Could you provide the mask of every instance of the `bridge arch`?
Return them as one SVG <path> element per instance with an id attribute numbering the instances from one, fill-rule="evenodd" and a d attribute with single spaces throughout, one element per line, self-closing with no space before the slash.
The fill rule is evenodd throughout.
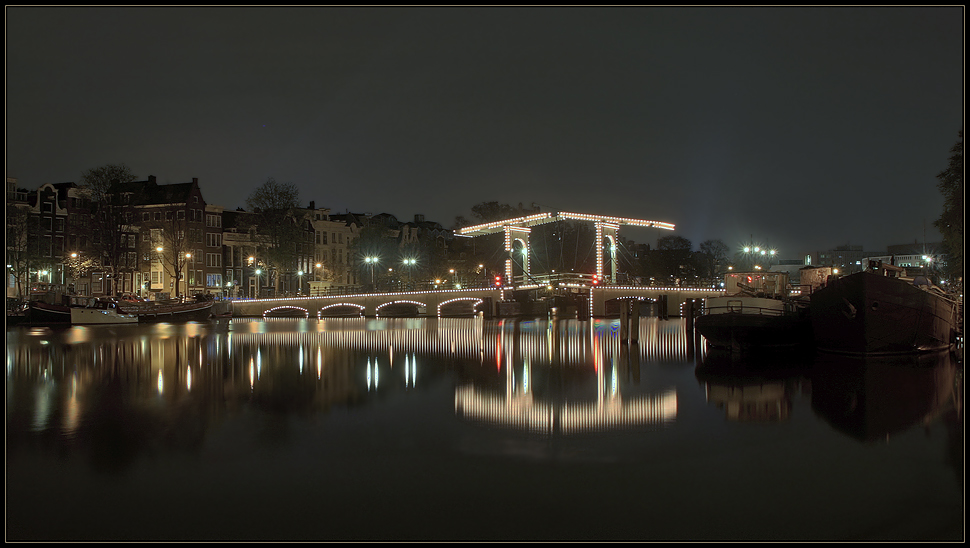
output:
<path id="1" fill-rule="evenodd" d="M 324 312 L 328 310 L 334 310 L 344 308 L 352 308 L 357 310 L 359 316 L 363 316 L 364 314 L 365 307 L 362 305 L 354 303 L 341 302 L 328 305 L 319 309 L 317 313 L 318 319 L 326 315 Z"/>
<path id="2" fill-rule="evenodd" d="M 458 297 L 439 303 L 437 310 L 437 316 L 442 317 L 442 309 L 447 305 L 451 305 L 455 303 L 462 302 L 471 303 L 472 313 L 476 313 L 476 308 L 482 304 L 485 300 L 475 297 Z"/>
<path id="3" fill-rule="evenodd" d="M 267 310 L 262 313 L 263 318 L 282 316 L 290 316 L 290 311 L 298 311 L 303 313 L 305 319 L 309 317 L 309 312 L 304 308 L 292 305 L 281 305 Z"/>
<path id="4" fill-rule="evenodd" d="M 417 313 L 420 314 L 422 308 L 427 309 L 427 304 L 418 301 L 408 300 L 396 300 L 381 304 L 376 307 L 375 313 L 378 317 L 382 310 L 388 307 L 398 305 L 413 305 L 417 309 Z"/>

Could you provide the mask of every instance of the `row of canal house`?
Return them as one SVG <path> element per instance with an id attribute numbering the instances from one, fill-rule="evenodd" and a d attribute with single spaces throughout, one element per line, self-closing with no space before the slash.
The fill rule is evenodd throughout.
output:
<path id="1" fill-rule="evenodd" d="M 16 179 L 7 178 L 7 204 L 30 211 L 30 273 L 19 291 L 26 293 L 29 287 L 61 286 L 69 293 L 90 296 L 132 294 L 151 300 L 206 293 L 216 297 L 256 295 L 258 283 L 261 295 L 293 293 L 307 288 L 309 282 L 326 280 L 328 289 L 357 284 L 352 271 L 353 261 L 348 250 L 359 227 L 347 223 L 345 219 L 331 219 L 328 209 L 309 206 L 301 242 L 295 242 L 298 256 L 291 272 L 255 274 L 264 264 L 260 257 L 264 241 L 250 226 L 251 214 L 241 210 L 229 211 L 205 201 L 196 177 L 187 183 L 159 184 L 153 175 L 146 180 L 119 184 L 111 189 L 125 207 L 116 268 L 102 268 L 92 256 L 105 248 L 91 217 L 92 204 L 86 191 L 73 182 L 43 185 L 34 192 L 18 188 Z M 6 296 L 19 299 L 15 268 L 7 267 Z M 11 255 L 8 241 L 8 264 Z"/>
<path id="2" fill-rule="evenodd" d="M 347 213 L 333 215 L 328 208 L 317 208 L 313 201 L 298 213 L 304 214 L 300 241 L 296 242 L 296 258 L 292 268 L 282 272 L 268 272 L 260 253 L 269 244 L 253 228 L 252 213 L 239 209 L 232 211 L 205 202 L 197 177 L 186 183 L 158 184 L 155 175 L 145 180 L 115 185 L 113 192 L 124 206 L 124 224 L 121 231 L 116 269 L 100 268 L 92 256 L 104 247 L 91 220 L 92 205 L 86 191 L 73 182 L 43 185 L 34 192 L 16 188 L 16 179 L 7 178 L 7 203 L 30 211 L 31 223 L 30 239 L 34 247 L 27 285 L 38 288 L 47 283 L 63 287 L 69 293 L 88 296 L 130 294 L 153 300 L 206 293 L 216 298 L 266 296 L 306 293 L 312 285 L 316 290 L 345 290 L 361 284 L 358 259 L 350 251 L 362 227 L 374 223 L 386 228 L 386 235 L 403 247 L 417 242 L 419 234 L 431 235 L 439 247 L 446 248 L 452 232 L 418 214 L 413 222 L 400 223 L 394 216 Z M 15 274 L 7 267 L 7 297 L 19 298 Z"/>

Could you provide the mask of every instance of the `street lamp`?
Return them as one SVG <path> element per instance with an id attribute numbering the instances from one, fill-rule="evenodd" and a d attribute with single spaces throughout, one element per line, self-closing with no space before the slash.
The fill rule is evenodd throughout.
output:
<path id="1" fill-rule="evenodd" d="M 257 268 L 255 271 L 256 279 L 257 279 L 256 290 L 256 298 L 259 298 L 260 294 L 260 279 L 261 269 Z"/>
<path id="2" fill-rule="evenodd" d="M 379 257 L 366 257 L 365 262 L 370 266 L 372 290 L 376 289 L 375 284 L 375 279 L 374 268 L 379 261 Z"/>
<path id="3" fill-rule="evenodd" d="M 412 258 L 403 258 L 403 263 L 407 269 L 408 273 L 408 289 L 412 289 L 411 283 L 412 281 L 412 271 L 413 267 L 416 263 L 416 259 Z"/>
<path id="4" fill-rule="evenodd" d="M 190 253 L 184 253 L 185 260 L 180 265 L 179 273 L 179 277 L 182 278 L 182 272 L 183 268 L 187 263 L 190 258 L 191 260 L 192 254 Z M 185 276 L 185 294 L 183 294 L 183 303 L 189 291 L 188 276 Z"/>
<path id="5" fill-rule="evenodd" d="M 301 269 L 298 273 L 298 281 L 299 285 L 298 290 L 298 296 L 302 294 L 302 277 L 304 273 Z"/>

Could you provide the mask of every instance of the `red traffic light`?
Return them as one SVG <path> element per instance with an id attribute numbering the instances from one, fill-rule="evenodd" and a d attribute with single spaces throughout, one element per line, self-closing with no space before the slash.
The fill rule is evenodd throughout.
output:
<path id="1" fill-rule="evenodd" d="M 495 276 L 495 285 L 497 286 L 501 286 L 501 276 Z"/>

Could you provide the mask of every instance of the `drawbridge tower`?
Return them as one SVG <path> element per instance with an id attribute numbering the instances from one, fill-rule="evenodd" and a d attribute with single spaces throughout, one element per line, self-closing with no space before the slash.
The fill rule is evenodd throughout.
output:
<path id="1" fill-rule="evenodd" d="M 529 259 L 530 254 L 529 239 L 532 226 L 566 220 L 593 222 L 595 230 L 596 262 L 596 276 L 612 283 L 616 283 L 617 271 L 616 251 L 620 226 L 625 225 L 673 230 L 675 225 L 667 222 L 565 212 L 548 212 L 465 227 L 459 230 L 458 234 L 462 236 L 473 237 L 503 232 L 505 236 L 505 249 L 507 256 L 505 263 L 505 280 L 513 280 L 513 262 L 512 255 L 515 251 L 517 241 L 521 246 L 523 271 L 526 276 L 530 276 Z M 609 265 L 609 272 L 604 272 L 607 261 Z M 606 241 L 610 246 L 603 246 Z"/>

